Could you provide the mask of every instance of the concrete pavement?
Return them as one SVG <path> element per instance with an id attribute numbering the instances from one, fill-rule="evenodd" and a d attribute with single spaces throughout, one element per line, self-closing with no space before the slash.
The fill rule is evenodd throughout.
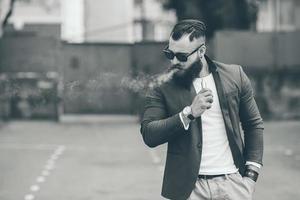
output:
<path id="1" fill-rule="evenodd" d="M 0 182 L 0 199 L 7 200 L 27 199 L 60 200 L 129 199 L 127 200 L 160 199 L 161 174 L 152 159 L 148 150 L 142 143 L 138 128 L 136 118 L 129 117 L 121 118 L 117 117 L 110 120 L 106 117 L 95 121 L 88 122 L 84 118 L 81 123 L 78 119 L 67 120 L 60 124 L 52 122 L 38 121 L 18 121 L 10 122 L 2 127 L 0 134 L 0 156 L 1 160 L 0 169 L 1 173 Z M 56 159 L 52 160 L 52 169 L 48 170 L 49 174 L 43 177 L 43 172 L 47 171 L 47 164 L 55 154 L 55 151 L 62 146 L 66 149 Z M 39 191 L 32 191 L 31 187 L 35 185 L 39 186 Z M 44 181 L 38 183 L 37 179 L 42 176 Z"/>
<path id="2" fill-rule="evenodd" d="M 145 146 L 139 133 L 139 125 L 136 117 L 128 116 L 87 116 L 83 117 L 65 116 L 61 123 L 42 121 L 14 121 L 4 124 L 0 130 L 0 200 L 15 200 L 20 199 L 31 200 L 35 199 L 44 200 L 117 200 L 121 199 L 130 200 L 148 200 L 161 199 L 160 194 L 165 154 L 165 146 L 154 149 L 150 149 Z M 298 188 L 300 177 L 300 122 L 266 122 L 264 166 L 256 188 L 255 199 L 260 200 L 268 199 L 277 200 L 289 200 L 300 199 L 300 192 Z"/>

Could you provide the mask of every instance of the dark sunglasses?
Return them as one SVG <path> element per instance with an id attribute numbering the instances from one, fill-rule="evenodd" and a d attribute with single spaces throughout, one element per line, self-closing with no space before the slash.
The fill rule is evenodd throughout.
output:
<path id="1" fill-rule="evenodd" d="M 190 53 L 175 53 L 169 49 L 168 50 L 169 46 L 167 44 L 166 48 L 163 51 L 168 60 L 173 60 L 175 56 L 180 62 L 186 62 L 189 56 L 196 52 L 197 50 L 201 48 L 204 44 L 201 44 L 200 46 Z"/>

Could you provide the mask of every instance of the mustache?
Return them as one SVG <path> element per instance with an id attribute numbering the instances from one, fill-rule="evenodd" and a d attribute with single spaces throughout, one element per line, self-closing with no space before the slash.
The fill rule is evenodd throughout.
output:
<path id="1" fill-rule="evenodd" d="M 174 73 L 174 79 L 177 84 L 187 88 L 191 88 L 190 87 L 193 81 L 199 74 L 202 68 L 202 63 L 197 61 L 193 62 L 188 68 L 184 69 L 182 69 L 183 71 L 183 73 Z M 177 67 L 181 68 L 179 67 L 181 66 L 175 65 L 173 67 L 177 66 L 176 67 L 177 70 L 180 71 Z"/>
<path id="2" fill-rule="evenodd" d="M 182 70 L 183 68 L 181 65 L 177 64 L 176 65 L 172 65 L 169 69 L 168 71 L 172 71 L 176 69 L 178 72 L 178 70 Z"/>

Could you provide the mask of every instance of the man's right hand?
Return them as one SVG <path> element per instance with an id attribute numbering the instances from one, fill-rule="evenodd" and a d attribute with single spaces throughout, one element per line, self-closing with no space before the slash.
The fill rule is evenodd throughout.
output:
<path id="1" fill-rule="evenodd" d="M 212 92 L 211 90 L 207 88 L 203 88 L 195 97 L 191 105 L 192 113 L 195 118 L 200 117 L 204 111 L 210 108 L 213 101 L 213 97 Z"/>

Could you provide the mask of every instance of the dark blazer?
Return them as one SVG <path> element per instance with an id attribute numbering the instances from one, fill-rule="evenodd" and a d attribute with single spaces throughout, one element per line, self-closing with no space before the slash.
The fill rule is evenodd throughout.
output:
<path id="1" fill-rule="evenodd" d="M 167 143 L 168 144 L 162 191 L 162 195 L 167 198 L 176 200 L 187 199 L 194 188 L 198 173 L 201 161 L 202 143 L 202 138 L 201 117 L 190 123 L 189 130 L 185 130 L 179 116 L 184 107 L 190 105 L 196 94 L 194 87 L 188 89 L 175 84 L 172 80 L 150 90 L 145 99 L 145 104 L 143 118 L 141 124 L 141 132 L 144 142 L 150 147 L 155 147 L 161 144 Z M 241 66 L 235 65 L 229 65 L 213 61 L 206 56 L 209 67 L 215 81 L 221 109 L 225 124 L 227 136 L 235 164 L 243 176 L 245 161 L 253 161 L 262 164 L 263 146 L 263 122 L 253 96 L 253 90 L 249 80 Z M 243 138 L 241 133 L 240 123 L 242 127 L 244 136 Z"/>

